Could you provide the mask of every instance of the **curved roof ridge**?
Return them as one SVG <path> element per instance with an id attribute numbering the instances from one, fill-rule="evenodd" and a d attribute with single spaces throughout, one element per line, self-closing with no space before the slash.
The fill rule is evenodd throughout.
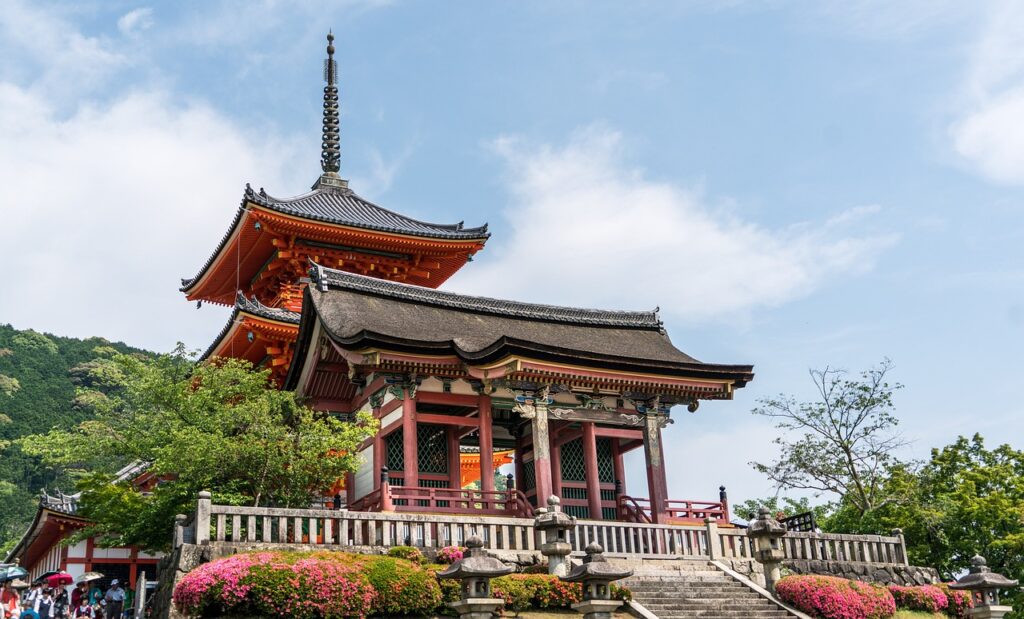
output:
<path id="1" fill-rule="evenodd" d="M 272 320 L 276 320 L 298 325 L 300 318 L 300 313 L 282 308 L 276 308 L 267 306 L 258 301 L 255 296 L 250 299 L 246 298 L 242 292 L 238 291 L 236 297 L 236 301 L 235 306 L 238 311 L 253 314 L 257 316 Z"/>
<path id="2" fill-rule="evenodd" d="M 524 302 L 463 294 L 364 276 L 330 268 L 311 262 L 310 276 L 313 282 L 323 291 L 333 287 L 384 296 L 406 301 L 478 313 L 483 313 L 525 319 L 598 326 L 664 330 L 657 309 L 648 311 L 610 310 L 583 308 Z"/>
<path id="3" fill-rule="evenodd" d="M 380 206 L 360 196 L 349 188 L 317 188 L 294 197 L 285 199 L 273 197 L 261 188 L 258 193 L 247 184 L 245 198 L 259 205 L 291 215 L 296 215 L 327 222 L 338 223 L 382 231 L 428 237 L 434 236 L 459 240 L 488 237 L 487 224 L 472 228 L 465 228 L 462 222 L 455 224 L 438 224 L 415 219 Z"/>

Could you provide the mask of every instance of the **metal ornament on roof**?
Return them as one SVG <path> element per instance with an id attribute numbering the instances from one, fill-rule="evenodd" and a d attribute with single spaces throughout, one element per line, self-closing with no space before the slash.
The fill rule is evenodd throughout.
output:
<path id="1" fill-rule="evenodd" d="M 991 570 L 987 565 L 985 558 L 976 554 L 972 559 L 968 574 L 951 584 L 950 588 L 956 590 L 966 590 L 970 592 L 974 601 L 975 609 L 983 608 L 995 611 L 984 614 L 972 612 L 972 616 L 1001 617 L 1012 609 L 1006 606 L 1000 606 L 999 591 L 1003 589 L 1009 589 L 1016 588 L 1019 583 Z"/>
<path id="2" fill-rule="evenodd" d="M 321 166 L 324 173 L 337 173 L 340 169 L 340 138 L 339 134 L 338 91 L 336 80 L 337 66 L 333 56 L 335 49 L 333 44 L 334 36 L 330 31 L 327 37 L 327 57 L 324 62 L 324 79 L 327 85 L 324 89 L 322 145 Z"/>

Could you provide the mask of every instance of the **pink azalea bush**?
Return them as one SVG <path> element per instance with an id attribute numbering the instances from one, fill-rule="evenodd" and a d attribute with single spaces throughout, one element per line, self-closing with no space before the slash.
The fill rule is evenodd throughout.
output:
<path id="1" fill-rule="evenodd" d="M 802 575 L 785 577 L 776 583 L 776 593 L 782 601 L 812 616 L 827 619 L 885 619 L 894 615 L 896 611 L 896 604 L 892 594 L 884 587 L 863 582 L 828 576 Z"/>
<path id="2" fill-rule="evenodd" d="M 938 587 L 933 585 L 915 586 L 908 586 L 890 585 L 888 588 L 894 599 L 898 608 L 908 610 L 914 610 L 934 613 L 945 612 L 949 604 L 946 594 Z"/>
<path id="3" fill-rule="evenodd" d="M 946 615 L 960 619 L 966 619 L 969 615 L 970 608 L 973 608 L 973 601 L 970 593 L 960 590 L 953 590 L 949 588 L 948 584 L 943 583 L 936 586 L 943 592 L 947 599 L 947 606 L 945 610 Z"/>
<path id="4" fill-rule="evenodd" d="M 210 617 L 228 613 L 313 619 L 327 619 L 366 616 L 377 598 L 377 593 L 360 571 L 358 563 L 346 564 L 344 555 L 323 553 L 263 553 L 237 555 L 202 565 L 186 575 L 177 586 L 173 594 L 173 601 L 183 613 L 195 616 Z"/>
<path id="5" fill-rule="evenodd" d="M 445 546 L 438 550 L 436 557 L 436 562 L 444 564 L 451 564 L 462 559 L 464 555 L 465 548 L 457 546 Z"/>

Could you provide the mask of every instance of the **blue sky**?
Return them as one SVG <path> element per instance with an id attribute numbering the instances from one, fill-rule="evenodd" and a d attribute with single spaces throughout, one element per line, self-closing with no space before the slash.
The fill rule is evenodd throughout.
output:
<path id="1" fill-rule="evenodd" d="M 1017 3 L 928 1 L 587 3 L 351 2 L 42 3 L 13 1 L 0 6 L 0 241 L 7 250 L 7 282 L 0 300 L 0 321 L 66 335 L 99 335 L 165 351 L 178 340 L 203 348 L 228 318 L 226 308 L 195 309 L 177 293 L 177 278 L 194 275 L 230 222 L 246 181 L 279 197 L 301 193 L 317 178 L 324 33 L 333 27 L 342 82 L 342 172 L 357 192 L 399 212 L 434 221 L 490 222 L 493 235 L 485 251 L 446 286 L 453 290 L 547 302 L 629 309 L 659 306 L 676 345 L 703 361 L 754 363 L 758 377 L 731 402 L 707 404 L 694 416 L 678 410 L 665 438 L 674 456 L 671 495 L 707 499 L 724 482 L 735 499 L 769 493 L 769 485 L 745 464 L 771 456 L 774 430 L 749 414 L 757 398 L 781 392 L 811 397 L 807 368 L 829 364 L 857 371 L 890 356 L 904 388 L 896 400 L 912 458 L 974 431 L 1024 447 L 1019 391 L 1024 321 L 1024 13 Z M 633 459 L 629 483 L 641 484 L 639 463 Z"/>

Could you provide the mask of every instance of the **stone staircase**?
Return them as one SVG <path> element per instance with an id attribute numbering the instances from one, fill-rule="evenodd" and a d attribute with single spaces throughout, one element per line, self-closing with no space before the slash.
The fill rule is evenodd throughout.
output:
<path id="1" fill-rule="evenodd" d="M 622 583 L 631 588 L 635 600 L 660 619 L 759 619 L 790 618 L 795 616 L 707 561 L 676 561 L 661 566 L 636 570 L 636 574 Z"/>

